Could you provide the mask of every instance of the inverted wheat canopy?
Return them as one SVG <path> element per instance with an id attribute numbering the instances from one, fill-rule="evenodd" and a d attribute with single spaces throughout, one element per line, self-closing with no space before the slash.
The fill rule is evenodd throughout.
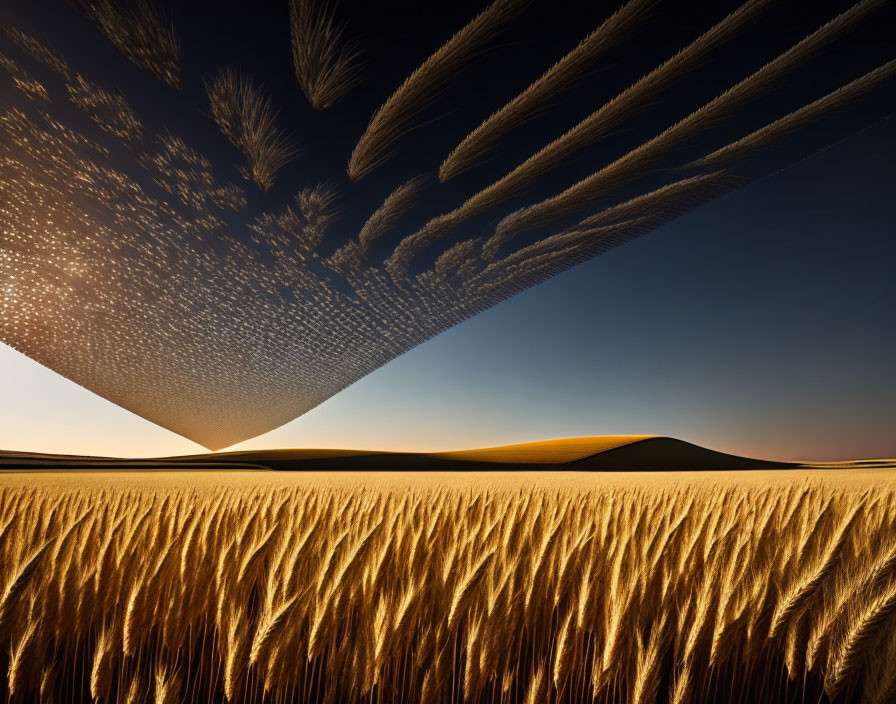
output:
<path id="1" fill-rule="evenodd" d="M 761 153 L 772 155 L 782 139 L 859 100 L 890 89 L 896 68 L 892 55 L 794 105 L 780 100 L 783 86 L 886 5 L 886 0 L 849 2 L 772 55 L 758 53 L 702 103 L 668 111 L 694 71 L 715 61 L 731 43 L 762 32 L 780 10 L 772 0 L 750 0 L 724 16 L 712 16 L 646 72 L 628 75 L 614 53 L 634 45 L 656 19 L 657 0 L 636 0 L 608 5 L 604 18 L 561 53 L 544 41 L 543 61 L 519 91 L 495 86 L 497 104 L 483 105 L 473 123 L 439 101 L 493 54 L 515 51 L 513 32 L 534 4 L 523 0 L 496 0 L 445 33 L 444 41 L 404 69 L 406 77 L 361 110 L 357 91 L 379 69 L 343 8 L 311 0 L 284 0 L 282 44 L 289 48 L 294 91 L 306 101 L 307 112 L 287 110 L 282 85 L 234 62 L 198 72 L 186 59 L 192 48 L 178 35 L 178 17 L 148 1 L 78 0 L 68 10 L 119 63 L 112 80 L 49 31 L 0 18 L 0 340 L 93 392 L 213 450 L 262 433 L 300 415 L 410 348 L 516 293 L 651 230 L 760 175 L 742 166 Z M 421 170 L 402 147 L 435 124 L 453 143 Z M 317 176 L 304 155 L 330 137 L 341 177 Z M 360 116 L 350 149 L 327 130 L 319 112 Z M 592 102 L 585 112 L 563 99 L 575 87 L 587 86 Z M 171 116 L 159 118 L 164 109 L 134 87 L 150 85 L 152 96 L 170 96 Z M 532 122 L 541 120 L 545 137 L 520 143 Z M 622 89 L 607 90 L 606 71 L 627 77 Z M 720 141 L 718 126 L 728 121 L 741 131 Z M 205 128 L 189 129 L 179 115 L 189 112 Z M 588 165 L 571 177 L 564 167 L 577 160 Z M 620 131 L 638 133 L 635 143 L 617 138 Z M 526 52 L 539 52 L 539 42 L 527 37 Z"/>

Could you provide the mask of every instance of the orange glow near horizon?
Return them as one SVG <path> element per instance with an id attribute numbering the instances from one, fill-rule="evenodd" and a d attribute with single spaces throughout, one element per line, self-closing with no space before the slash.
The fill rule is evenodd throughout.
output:
<path id="1" fill-rule="evenodd" d="M 145 420 L 101 398 L 5 346 L 0 346 L 0 370 L 10 398 L 18 399 L 16 411 L 11 412 L 7 403 L 0 426 L 0 450 L 132 458 L 203 454 L 209 452 L 192 442 Z M 321 448 L 427 452 L 446 452 L 588 435 L 631 435 L 631 432 L 558 433 L 554 427 L 541 434 L 528 429 L 515 429 L 494 424 L 490 427 L 472 424 L 459 427 L 437 422 L 420 425 L 405 432 L 399 419 L 407 416 L 386 405 L 378 415 L 370 415 L 377 399 L 371 399 L 363 381 L 299 419 L 273 431 L 223 450 L 228 451 L 294 448 Z M 820 461 L 856 458 L 830 455 L 820 456 L 770 442 L 759 447 L 733 436 L 717 438 L 678 437 L 719 451 L 762 459 Z"/>

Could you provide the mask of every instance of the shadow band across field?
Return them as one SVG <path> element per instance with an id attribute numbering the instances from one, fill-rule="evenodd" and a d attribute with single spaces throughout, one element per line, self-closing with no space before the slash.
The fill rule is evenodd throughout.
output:
<path id="1" fill-rule="evenodd" d="M 0 470 L 108 470 L 112 471 L 171 470 L 268 470 L 291 471 L 532 471 L 559 470 L 586 471 L 670 471 L 787 469 L 808 466 L 804 464 L 763 460 L 721 453 L 673 438 L 652 436 L 609 436 L 555 440 L 475 450 L 434 453 L 415 453 L 347 450 L 263 450 L 148 459 L 128 459 L 55 455 L 19 452 L 0 453 Z"/>

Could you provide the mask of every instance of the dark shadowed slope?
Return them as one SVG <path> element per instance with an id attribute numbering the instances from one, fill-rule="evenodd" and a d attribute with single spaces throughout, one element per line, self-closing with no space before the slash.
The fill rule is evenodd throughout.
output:
<path id="1" fill-rule="evenodd" d="M 770 461 L 738 456 L 715 451 L 673 438 L 663 437 L 649 437 L 636 442 L 596 453 L 567 464 L 565 469 L 585 471 L 660 471 L 769 469 L 800 466 L 795 463 Z"/>
<path id="2" fill-rule="evenodd" d="M 847 468 L 896 467 L 896 460 L 858 460 L 850 462 L 822 463 L 777 462 L 725 454 L 672 438 L 657 436 L 632 435 L 570 438 L 479 449 L 431 453 L 418 453 L 328 449 L 291 449 L 248 451 L 159 458 L 129 459 L 44 454 L 24 452 L 0 452 L 0 470 L 309 470 L 328 471 L 375 470 L 390 471 L 453 471 L 476 470 L 514 471 L 537 470 L 625 471 L 741 470 L 810 467 Z"/>

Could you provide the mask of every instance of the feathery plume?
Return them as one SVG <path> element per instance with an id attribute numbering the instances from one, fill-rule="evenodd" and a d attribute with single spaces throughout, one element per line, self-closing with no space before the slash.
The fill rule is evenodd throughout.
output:
<path id="1" fill-rule="evenodd" d="M 772 0 L 750 0 L 674 56 L 564 134 L 544 147 L 497 181 L 468 198 L 462 205 L 450 212 L 435 218 L 400 243 L 392 256 L 392 269 L 400 275 L 407 270 L 414 255 L 427 245 L 454 230 L 459 224 L 518 193 L 529 183 L 580 149 L 597 140 L 640 105 L 651 99 L 662 88 L 699 63 L 705 55 L 732 36 L 769 4 Z"/>
<path id="2" fill-rule="evenodd" d="M 290 0 L 290 23 L 293 60 L 296 77 L 308 101 L 316 110 L 324 110 L 337 102 L 359 82 L 359 52 L 343 41 L 345 28 L 336 19 L 330 7 L 315 0 Z"/>
<path id="3" fill-rule="evenodd" d="M 393 191 L 382 204 L 367 220 L 361 229 L 358 238 L 364 252 L 368 250 L 371 244 L 388 231 L 403 214 L 413 207 L 418 195 L 426 180 L 422 175 L 404 183 Z"/>
<path id="4" fill-rule="evenodd" d="M 443 162 L 439 170 L 439 180 L 444 182 L 473 167 L 484 159 L 494 147 L 496 142 L 508 132 L 528 119 L 552 97 L 569 88 L 586 70 L 597 57 L 625 39 L 644 17 L 647 9 L 657 0 L 627 0 L 621 7 L 525 90 L 488 118 L 461 141 Z"/>
<path id="5" fill-rule="evenodd" d="M 104 34 L 126 58 L 136 65 L 150 72 L 173 88 L 180 88 L 179 46 L 171 24 L 165 21 L 150 0 L 70 0 L 71 3 L 86 13 Z"/>
<path id="6" fill-rule="evenodd" d="M 765 126 L 734 142 L 688 164 L 685 168 L 696 168 L 713 167 L 739 159 L 766 147 L 788 133 L 799 129 L 830 112 L 840 108 L 893 78 L 896 73 L 896 60 L 887 63 L 809 104 Z"/>
<path id="7" fill-rule="evenodd" d="M 467 61 L 475 50 L 486 41 L 494 39 L 496 32 L 529 0 L 494 0 L 490 5 L 416 69 L 373 115 L 368 126 L 352 152 L 347 171 L 350 179 L 356 182 L 367 175 L 389 157 L 393 146 L 400 136 L 409 130 L 418 116 L 445 82 Z"/>
<path id="8" fill-rule="evenodd" d="M 212 117 L 228 140 L 243 153 L 247 162 L 245 177 L 254 181 L 264 191 L 269 190 L 273 184 L 276 173 L 297 155 L 296 145 L 276 125 L 277 112 L 273 108 L 269 98 L 246 77 L 238 74 L 233 69 L 223 69 L 211 82 L 206 84 Z"/>
<path id="9" fill-rule="evenodd" d="M 502 244 L 521 233 L 576 211 L 642 172 L 660 156 L 716 123 L 742 104 L 754 98 L 849 27 L 883 4 L 882 0 L 863 0 L 839 15 L 751 75 L 661 133 L 590 176 L 583 179 L 559 194 L 505 216 L 498 224 L 496 235 Z"/>

